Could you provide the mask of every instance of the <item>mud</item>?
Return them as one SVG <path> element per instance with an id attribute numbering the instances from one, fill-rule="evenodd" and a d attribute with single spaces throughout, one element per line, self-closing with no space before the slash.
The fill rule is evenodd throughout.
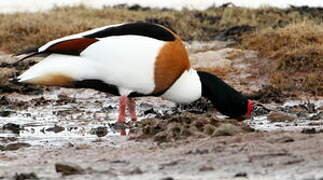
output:
<path id="1" fill-rule="evenodd" d="M 232 69 L 221 77 L 239 90 L 247 93 L 257 104 L 252 118 L 241 121 L 230 119 L 214 111 L 211 103 L 205 98 L 188 105 L 180 105 L 158 98 L 148 97 L 136 99 L 138 116 L 138 122 L 129 121 L 124 124 L 116 124 L 118 98 L 92 90 L 84 89 L 46 88 L 31 87 L 39 90 L 21 89 L 19 84 L 6 83 L 17 90 L 1 93 L 0 100 L 0 179 L 186 179 L 322 179 L 323 158 L 322 153 L 323 139 L 323 97 L 295 96 L 266 87 L 262 77 L 257 70 L 255 62 L 256 54 L 248 51 L 241 54 L 231 56 Z M 8 62 L 2 68 L 10 68 L 18 74 L 22 71 Z M 193 52 L 203 52 L 204 45 L 194 46 Z M 10 57 L 6 56 L 5 60 L 9 62 Z M 9 74 L 3 76 L 9 78 Z"/>
<path id="2" fill-rule="evenodd" d="M 217 117 L 211 112 L 200 114 L 195 114 L 184 112 L 177 115 L 172 115 L 172 117 L 161 119 L 163 118 L 150 118 L 144 119 L 136 124 L 134 128 L 130 132 L 130 137 L 135 140 L 142 139 L 151 138 L 155 141 L 160 143 L 163 142 L 168 142 L 185 139 L 189 139 L 194 137 L 201 138 L 221 136 L 229 136 L 241 134 L 254 131 L 254 130 L 243 123 L 233 119 L 222 119 Z"/>
<path id="3" fill-rule="evenodd" d="M 321 148 L 323 144 L 322 119 L 312 120 L 308 118 L 322 114 L 322 101 L 317 100 L 307 101 L 288 101 L 283 104 L 271 103 L 263 105 L 269 112 L 255 114 L 253 120 L 239 121 L 227 118 L 214 111 L 208 101 L 203 99 L 190 105 L 182 106 L 156 98 L 138 98 L 137 103 L 139 118 L 138 122 L 129 122 L 121 125 L 115 122 L 117 111 L 117 98 L 90 90 L 53 89 L 41 95 L 29 95 L 9 94 L 5 95 L 6 103 L 1 107 L 1 111 L 10 111 L 9 115 L 0 117 L 0 178 L 5 179 L 14 179 L 25 174 L 33 174 L 40 179 L 170 179 L 236 179 L 240 178 L 257 179 L 317 179 L 322 178 L 321 169 L 323 165 Z M 270 121 L 267 117 L 273 112 L 278 112 L 296 117 L 294 121 Z M 13 106 L 12 103 L 23 104 L 22 106 Z"/>

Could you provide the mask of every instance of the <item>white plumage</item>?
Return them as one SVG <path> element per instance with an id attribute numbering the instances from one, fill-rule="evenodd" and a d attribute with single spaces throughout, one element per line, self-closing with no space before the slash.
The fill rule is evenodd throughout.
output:
<path id="1" fill-rule="evenodd" d="M 64 75 L 76 80 L 89 79 L 97 78 L 98 76 L 95 65 L 87 59 L 82 57 L 76 56 L 56 54 L 51 54 L 43 60 L 33 66 L 25 72 L 19 76 L 18 75 L 19 82 L 26 83 L 31 83 L 36 81 L 41 78 L 59 74 Z"/>
<path id="2" fill-rule="evenodd" d="M 100 79 L 107 83 L 116 85 L 120 88 L 135 91 L 144 94 L 149 94 L 155 89 L 154 78 L 154 64 L 158 53 L 160 49 L 165 43 L 162 41 L 146 37 L 130 35 L 125 36 L 116 36 L 105 38 L 89 46 L 86 50 L 81 53 L 81 57 L 87 58 L 92 62 L 97 65 L 97 71 L 100 75 Z M 124 93 L 120 95 L 129 95 Z"/>
<path id="3" fill-rule="evenodd" d="M 184 72 L 177 80 L 161 97 L 179 103 L 187 104 L 197 100 L 201 97 L 202 93 L 201 88 L 202 90 L 202 87 L 200 79 L 195 69 L 191 69 L 189 70 Z"/>

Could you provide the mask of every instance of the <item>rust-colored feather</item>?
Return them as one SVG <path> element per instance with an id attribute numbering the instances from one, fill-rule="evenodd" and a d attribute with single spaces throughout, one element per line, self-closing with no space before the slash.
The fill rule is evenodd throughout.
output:
<path id="1" fill-rule="evenodd" d="M 154 93 L 159 93 L 164 91 L 168 89 L 180 76 L 184 71 L 189 69 L 190 65 L 188 57 L 187 52 L 181 40 L 177 37 L 175 41 L 167 42 L 160 50 L 155 63 L 155 67 L 154 76 L 155 86 Z"/>
<path id="2" fill-rule="evenodd" d="M 46 50 L 49 51 L 73 51 L 73 50 L 77 51 L 81 51 L 88 47 L 90 45 L 98 41 L 97 39 L 89 38 L 78 38 L 80 39 L 75 39 L 63 41 L 53 45 Z"/>

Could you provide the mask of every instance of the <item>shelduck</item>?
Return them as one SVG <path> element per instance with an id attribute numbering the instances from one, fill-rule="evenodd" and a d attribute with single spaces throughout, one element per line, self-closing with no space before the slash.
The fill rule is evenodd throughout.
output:
<path id="1" fill-rule="evenodd" d="M 125 122 L 125 111 L 127 106 L 132 120 L 136 120 L 135 103 L 132 97 L 149 96 L 158 96 L 179 103 L 190 103 L 197 100 L 203 96 L 209 99 L 217 110 L 223 114 L 233 118 L 238 118 L 245 115 L 249 118 L 254 103 L 214 75 L 207 72 L 197 71 L 191 68 L 187 52 L 180 37 L 175 33 L 169 29 L 160 25 L 140 22 L 123 24 L 111 25 L 64 37 L 51 41 L 42 46 L 36 48 L 28 49 L 15 55 L 28 54 L 23 59 L 39 55 L 48 55 L 45 59 L 34 65 L 29 69 L 18 77 L 18 82 L 31 84 L 83 88 L 90 88 L 115 95 L 120 96 L 119 103 L 119 111 L 118 122 Z"/>

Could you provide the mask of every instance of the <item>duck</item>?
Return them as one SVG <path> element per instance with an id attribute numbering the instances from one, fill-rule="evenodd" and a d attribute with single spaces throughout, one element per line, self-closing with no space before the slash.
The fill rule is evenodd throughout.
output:
<path id="1" fill-rule="evenodd" d="M 54 40 L 48 42 L 42 46 L 26 49 L 14 55 L 18 56 L 25 55 L 21 60 L 36 56 L 45 56 L 45 58 L 34 65 L 17 77 L 17 82 L 37 85 L 66 87 L 73 88 L 90 88 L 119 97 L 119 112 L 117 122 L 124 123 L 126 119 L 126 112 L 127 106 L 130 116 L 130 120 L 137 121 L 135 97 L 156 96 L 178 103 L 183 104 L 191 103 L 203 97 L 209 99 L 217 111 L 232 118 L 250 117 L 253 107 L 253 102 L 215 75 L 208 72 L 195 70 L 191 67 L 187 51 L 181 38 L 172 30 L 162 25 L 143 22 L 133 22 L 106 26 L 67 36 Z"/>

